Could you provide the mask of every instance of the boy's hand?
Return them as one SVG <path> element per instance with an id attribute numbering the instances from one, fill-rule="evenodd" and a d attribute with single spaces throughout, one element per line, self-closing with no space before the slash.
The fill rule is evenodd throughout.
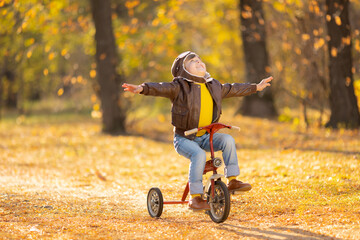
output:
<path id="1" fill-rule="evenodd" d="M 134 93 L 139 93 L 143 91 L 143 87 L 140 85 L 136 85 L 124 83 L 122 86 L 124 89 L 124 91 L 128 91 Z"/>
<path id="2" fill-rule="evenodd" d="M 270 82 L 272 81 L 273 77 L 271 76 L 267 78 L 262 80 L 260 83 L 256 85 L 257 87 L 257 91 L 261 91 L 265 89 L 266 87 L 271 86 Z"/>

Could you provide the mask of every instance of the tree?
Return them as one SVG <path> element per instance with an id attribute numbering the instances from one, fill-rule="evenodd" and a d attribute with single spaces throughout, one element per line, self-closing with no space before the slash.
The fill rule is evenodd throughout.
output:
<path id="1" fill-rule="evenodd" d="M 262 0 L 240 0 L 239 3 L 240 10 L 241 28 L 246 67 L 247 80 L 252 83 L 257 83 L 262 79 L 268 76 L 270 71 L 267 49 L 266 48 L 266 38 L 264 14 L 262 7 Z M 273 95 L 271 89 L 267 89 L 259 94 L 255 94 L 245 97 L 242 105 L 238 111 L 244 115 L 259 117 L 272 117 L 278 115 L 274 105 Z"/>
<path id="2" fill-rule="evenodd" d="M 111 8 L 111 0 L 106 0 L 102 1 L 98 0 L 91 0 L 92 11 L 93 19 L 95 24 L 96 34 L 95 32 L 96 48 L 97 76 L 100 89 L 99 93 L 101 101 L 103 116 L 102 114 L 103 127 L 103 131 L 107 133 L 114 134 L 125 133 L 125 115 L 120 105 L 121 100 L 121 96 L 119 93 L 119 86 L 121 82 L 121 76 L 116 73 L 117 59 L 115 40 L 112 27 Z"/>
<path id="3" fill-rule="evenodd" d="M 349 128 L 356 128 L 360 126 L 360 117 L 356 97 L 354 93 L 351 50 L 352 46 L 349 16 L 349 0 L 326 0 L 327 11 L 326 15 L 328 34 L 328 49 L 330 60 L 329 64 L 330 84 L 330 104 L 331 114 L 330 119 L 326 126 L 336 128 L 343 126 Z"/>

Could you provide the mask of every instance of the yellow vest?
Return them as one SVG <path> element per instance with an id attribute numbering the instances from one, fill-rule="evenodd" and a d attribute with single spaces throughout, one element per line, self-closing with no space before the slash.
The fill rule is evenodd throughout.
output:
<path id="1" fill-rule="evenodd" d="M 213 113 L 213 100 L 211 95 L 208 89 L 207 88 L 205 83 L 195 83 L 201 86 L 201 98 L 200 115 L 199 120 L 198 127 L 203 127 L 211 124 L 212 123 Z M 205 134 L 207 130 L 201 130 L 195 135 L 197 136 L 201 136 Z"/>

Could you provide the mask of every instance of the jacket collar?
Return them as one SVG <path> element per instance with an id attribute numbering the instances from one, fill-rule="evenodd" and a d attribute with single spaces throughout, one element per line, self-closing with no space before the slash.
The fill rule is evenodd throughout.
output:
<path id="1" fill-rule="evenodd" d="M 210 77 L 208 78 L 202 78 L 201 77 L 202 81 L 198 81 L 187 78 L 182 76 L 177 76 L 179 77 L 175 77 L 174 80 L 177 79 L 183 79 L 189 82 L 194 83 L 204 83 L 206 82 L 207 83 L 212 81 L 214 79 Z M 205 80 L 205 82 L 203 81 Z"/>

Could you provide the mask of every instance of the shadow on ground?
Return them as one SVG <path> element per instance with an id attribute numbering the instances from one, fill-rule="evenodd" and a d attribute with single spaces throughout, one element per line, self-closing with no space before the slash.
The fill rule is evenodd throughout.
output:
<path id="1" fill-rule="evenodd" d="M 228 231 L 237 235 L 240 237 L 250 237 L 256 239 L 278 240 L 280 239 L 285 240 L 283 239 L 300 240 L 331 240 L 341 240 L 338 238 L 332 237 L 320 234 L 319 234 L 293 227 L 271 227 L 267 229 L 262 229 L 254 227 L 249 227 L 237 226 L 225 223 L 217 227 L 220 229 Z"/>

